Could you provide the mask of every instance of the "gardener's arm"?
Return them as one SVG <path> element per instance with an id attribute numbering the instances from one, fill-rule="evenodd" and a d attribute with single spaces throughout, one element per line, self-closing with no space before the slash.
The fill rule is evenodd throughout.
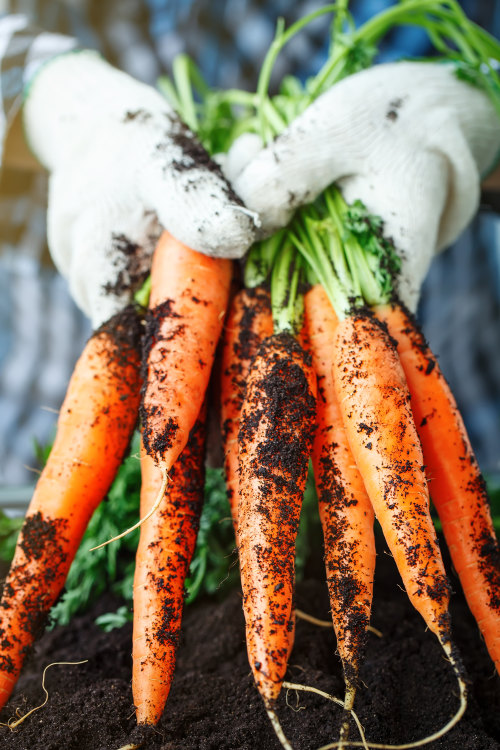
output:
<path id="1" fill-rule="evenodd" d="M 259 212 L 265 229 L 271 231 L 287 222 L 294 207 L 312 200 L 331 182 L 338 181 L 348 202 L 361 199 L 370 211 L 384 218 L 386 235 L 391 236 L 404 259 L 399 293 L 411 308 L 416 307 L 421 284 L 433 254 L 453 242 L 474 216 L 479 203 L 481 178 L 490 172 L 500 152 L 500 122 L 497 111 L 483 91 L 459 80 L 451 66 L 425 63 L 395 63 L 375 67 L 341 81 L 309 107 L 270 147 L 260 152 L 241 170 L 237 150 L 228 159 L 228 173 L 245 204 Z M 498 172 L 489 184 L 498 185 Z"/>

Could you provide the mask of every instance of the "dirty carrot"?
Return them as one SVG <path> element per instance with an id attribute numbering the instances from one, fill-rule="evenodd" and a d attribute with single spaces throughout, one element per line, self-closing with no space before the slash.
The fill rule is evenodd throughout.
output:
<path id="1" fill-rule="evenodd" d="M 230 260 L 210 257 L 192 250 L 164 231 L 154 252 L 151 274 L 151 290 L 146 334 L 143 396 L 141 410 L 142 434 L 145 450 L 167 473 L 183 449 L 200 411 L 210 378 L 216 347 L 220 336 L 229 299 L 232 265 Z"/>
<path id="2" fill-rule="evenodd" d="M 205 414 L 207 409 L 203 408 L 190 435 L 188 442 L 171 471 L 166 493 L 156 513 L 142 524 L 137 552 L 133 594 L 134 605 L 132 689 L 138 724 L 156 724 L 161 717 L 169 692 L 174 672 L 177 645 L 179 639 L 184 598 L 184 584 L 195 546 L 203 500 L 204 480 Z M 141 446 L 141 516 L 145 514 L 152 505 L 162 483 L 161 473 L 153 458 Z"/>
<path id="3" fill-rule="evenodd" d="M 411 411 L 409 391 L 399 359 L 385 328 L 368 310 L 358 310 L 339 322 L 335 336 L 336 357 L 333 369 L 336 392 L 350 446 L 388 545 L 393 555 L 411 602 L 421 614 L 429 628 L 441 641 L 449 639 L 449 587 L 429 510 L 429 497 L 421 447 Z"/>
<path id="4" fill-rule="evenodd" d="M 387 324 L 390 335 L 397 341 L 397 348 L 411 395 L 411 406 L 422 445 L 431 498 L 438 512 L 454 568 L 460 579 L 467 601 L 480 629 L 492 659 L 500 673 L 500 552 L 491 517 L 485 483 L 476 460 L 462 419 L 453 396 L 436 360 L 414 318 L 402 305 L 394 303 L 376 308 L 376 315 Z"/>
<path id="5" fill-rule="evenodd" d="M 429 509 L 429 494 L 422 451 L 411 408 L 408 386 L 395 346 L 384 324 L 376 318 L 369 307 L 387 303 L 393 293 L 393 276 L 398 266 L 394 248 L 383 236 L 380 218 L 371 217 L 360 202 L 347 206 L 338 191 L 331 186 L 314 206 L 302 210 L 292 225 L 291 239 L 324 287 L 339 319 L 334 338 L 335 355 L 333 374 L 336 393 L 350 447 L 369 497 L 401 576 L 411 602 L 423 617 L 431 632 L 435 633 L 453 668 L 460 687 L 460 705 L 447 730 L 462 717 L 466 704 L 466 689 L 461 661 L 450 635 L 449 587 Z"/>
<path id="6" fill-rule="evenodd" d="M 233 298 L 224 328 L 223 339 L 221 371 L 221 422 L 226 484 L 235 530 L 237 523 L 238 493 L 238 433 L 241 410 L 246 383 L 251 363 L 263 339 L 271 335 L 273 330 L 269 292 L 259 287 L 252 289 L 242 289 Z"/>
<path id="7" fill-rule="evenodd" d="M 312 459 L 324 539 L 327 580 L 333 623 L 337 639 L 337 648 L 342 661 L 346 687 L 345 710 L 351 712 L 358 683 L 359 667 L 363 657 L 370 618 L 375 564 L 374 512 L 350 449 L 336 396 L 333 378 L 334 340 L 338 319 L 322 285 L 314 284 L 304 296 L 306 326 L 313 365 L 318 381 L 317 414 L 317 430 L 313 446 Z"/>
<path id="8" fill-rule="evenodd" d="M 296 304 L 299 267 L 293 269 L 290 260 L 294 248 L 288 247 L 281 252 L 279 261 L 274 265 L 271 286 L 274 334 L 263 341 L 253 361 L 248 375 L 238 437 L 239 479 L 238 541 L 248 657 L 256 684 L 275 727 L 277 721 L 273 708 L 280 691 L 293 641 L 295 620 L 293 607 L 295 542 L 315 427 L 315 407 L 316 381 L 309 356 L 303 349 L 294 336 L 297 324 Z"/>
<path id="9" fill-rule="evenodd" d="M 285 675 L 294 627 L 293 599 L 295 543 L 314 430 L 315 408 L 315 386 L 313 373 L 306 355 L 292 336 L 282 333 L 264 339 L 249 372 L 239 431 L 239 459 L 240 465 L 238 523 L 239 552 L 249 660 L 256 683 L 267 707 L 273 707 Z"/>
<path id="10" fill-rule="evenodd" d="M 129 309 L 119 314 L 92 335 L 76 365 L 58 418 L 56 438 L 49 457 L 36 486 L 19 539 L 0 603 L 0 706 L 6 702 L 18 677 L 25 654 L 43 628 L 50 610 L 63 588 L 67 574 L 90 517 L 110 487 L 127 447 L 137 418 L 140 396 L 140 325 L 134 309 Z"/>

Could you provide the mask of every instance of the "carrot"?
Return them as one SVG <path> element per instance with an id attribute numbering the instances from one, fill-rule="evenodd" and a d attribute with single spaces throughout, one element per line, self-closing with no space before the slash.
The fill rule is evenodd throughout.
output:
<path id="1" fill-rule="evenodd" d="M 370 618 L 375 564 L 375 545 L 373 528 L 374 512 L 350 449 L 336 396 L 333 378 L 334 340 L 338 319 L 322 286 L 316 283 L 304 296 L 307 331 L 314 369 L 318 378 L 317 429 L 313 447 L 312 458 L 325 544 L 325 560 L 331 610 L 339 654 L 342 660 L 346 690 L 346 710 L 351 710 L 358 681 L 359 666 L 363 657 Z"/>
<path id="2" fill-rule="evenodd" d="M 265 339 L 260 346 L 249 372 L 239 431 L 239 484 L 238 539 L 248 655 L 255 682 L 269 712 L 278 697 L 285 674 L 294 631 L 293 591 L 294 585 L 294 548 L 314 431 L 315 409 L 315 380 L 308 356 L 290 334 L 279 333 Z"/>
<path id="3" fill-rule="evenodd" d="M 146 336 L 143 398 L 140 412 L 143 429 L 143 441 L 146 452 L 168 472 L 184 448 L 200 411 L 208 385 L 217 344 L 221 333 L 228 302 L 232 268 L 231 260 L 209 257 L 190 249 L 164 231 L 154 253 L 151 274 L 151 291 Z"/>
<path id="4" fill-rule="evenodd" d="M 47 463 L 40 476 L 24 522 L 0 603 L 0 706 L 5 704 L 19 675 L 25 654 L 43 628 L 50 610 L 63 588 L 68 571 L 91 515 L 106 494 L 125 453 L 137 418 L 140 396 L 140 326 L 134 309 L 127 309 L 102 327 L 91 337 L 75 367 L 59 416 L 55 441 Z"/>
<path id="5" fill-rule="evenodd" d="M 261 287 L 253 289 L 242 289 L 233 298 L 224 328 L 221 370 L 221 418 L 226 484 L 235 530 L 237 526 L 238 498 L 238 430 L 245 387 L 251 363 L 263 339 L 272 334 L 273 328 L 269 293 Z"/>
<path id="6" fill-rule="evenodd" d="M 453 396 L 436 360 L 414 318 L 400 303 L 376 308 L 376 315 L 387 324 L 390 334 L 397 342 L 397 348 L 411 395 L 411 405 L 422 446 L 430 487 L 431 498 L 438 512 L 454 567 L 459 577 L 469 606 L 478 624 L 496 668 L 500 673 L 500 551 L 491 517 L 485 484 L 475 457 L 462 419 Z"/>
<path id="7" fill-rule="evenodd" d="M 156 513 L 142 524 L 136 559 L 134 591 L 133 667 L 132 688 L 138 724 L 156 724 L 161 717 L 169 692 L 174 672 L 177 645 L 179 638 L 184 598 L 184 585 L 195 546 L 202 506 L 204 486 L 205 406 L 190 435 L 188 442 L 171 471 L 168 489 Z M 141 447 L 141 515 L 148 510 L 162 485 L 162 476 L 153 458 Z"/>
<path id="8" fill-rule="evenodd" d="M 384 324 L 376 318 L 370 308 L 388 303 L 394 293 L 394 278 L 401 264 L 391 241 L 384 238 L 382 219 L 370 215 L 365 206 L 358 201 L 348 207 L 337 188 L 330 186 L 314 206 L 302 209 L 291 226 L 291 240 L 308 264 L 310 280 L 321 282 L 340 320 L 334 337 L 335 357 L 333 368 L 334 385 L 348 441 L 366 490 L 398 568 L 410 600 L 423 617 L 431 632 L 436 634 L 452 666 L 459 685 L 460 703 L 456 713 L 445 726 L 420 742 L 424 745 L 440 737 L 452 728 L 462 717 L 467 705 L 467 691 L 462 663 L 450 635 L 449 587 L 429 509 L 429 496 L 422 450 L 412 413 L 408 386 L 395 346 Z"/>
<path id="9" fill-rule="evenodd" d="M 367 310 L 358 309 L 339 323 L 335 336 L 336 358 L 333 369 L 336 391 L 350 446 L 388 545 L 394 557 L 410 600 L 423 617 L 430 630 L 437 635 L 443 646 L 450 640 L 449 605 L 449 587 L 429 509 L 429 499 L 422 452 L 410 405 L 410 396 L 399 358 L 384 326 Z"/>

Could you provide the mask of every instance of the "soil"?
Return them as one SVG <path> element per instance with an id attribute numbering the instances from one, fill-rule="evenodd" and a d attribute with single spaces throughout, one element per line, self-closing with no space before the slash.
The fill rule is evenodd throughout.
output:
<path id="1" fill-rule="evenodd" d="M 68 626 L 45 633 L 21 676 L 13 697 L 0 716 L 2 722 L 43 702 L 41 680 L 43 668 L 52 661 L 89 660 L 78 666 L 53 666 L 47 673 L 48 703 L 13 731 L 0 726 L 0 747 L 12 750 L 116 750 L 137 739 L 130 683 L 131 663 L 131 624 L 106 634 L 93 623 L 98 614 L 116 609 L 121 603 L 107 595 L 90 612 L 77 618 Z M 144 738 L 143 750 L 279 750 L 280 746 L 274 735 L 253 682 L 245 652 L 241 592 L 235 589 L 223 602 L 201 601 L 186 609 L 176 674 L 165 713 L 157 729 Z M 457 685 L 438 644 L 402 592 L 393 560 L 379 544 L 372 625 L 382 631 L 382 638 L 371 633 L 355 707 L 369 741 L 389 743 L 404 743 L 424 737 L 445 724 L 457 708 Z M 460 593 L 454 594 L 452 605 L 455 639 L 461 651 L 470 680 L 469 708 L 458 726 L 441 739 L 426 746 L 435 750 L 500 750 L 500 682 Z M 311 685 L 342 698 L 342 676 L 332 631 L 299 620 L 287 679 Z M 310 750 L 337 739 L 341 708 L 314 694 L 289 692 L 283 691 L 277 712 L 294 750 Z M 309 564 L 306 579 L 297 586 L 297 607 L 320 618 L 328 619 L 327 593 L 319 558 Z M 458 581 L 451 575 L 453 587 L 459 591 Z M 352 739 L 359 739 L 353 726 Z"/>

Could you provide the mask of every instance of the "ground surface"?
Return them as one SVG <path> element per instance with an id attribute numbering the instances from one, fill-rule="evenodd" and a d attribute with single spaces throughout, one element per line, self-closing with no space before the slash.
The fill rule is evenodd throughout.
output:
<path id="1" fill-rule="evenodd" d="M 19 707 L 22 713 L 42 702 L 41 675 L 44 666 L 53 661 L 89 659 L 81 666 L 55 666 L 47 672 L 48 703 L 13 731 L 0 726 L 0 747 L 18 750 L 117 750 L 134 739 L 134 720 L 130 682 L 131 625 L 107 634 L 94 625 L 96 615 L 116 608 L 120 602 L 101 600 L 91 613 L 44 635 L 20 680 L 16 692 L 0 718 L 5 723 Z M 280 750 L 250 677 L 244 642 L 240 592 L 235 591 L 223 603 L 201 602 L 188 608 L 174 683 L 163 719 L 157 729 L 143 744 L 144 750 Z M 428 735 L 447 722 L 457 708 L 456 683 L 434 637 L 428 632 L 400 589 L 392 558 L 380 549 L 377 566 L 377 576 L 372 624 L 384 633 L 382 639 L 371 634 L 362 678 L 366 686 L 358 692 L 356 709 L 369 741 L 401 744 Z M 493 675 L 493 668 L 462 598 L 457 594 L 453 599 L 454 632 L 471 680 L 469 708 L 461 723 L 444 738 L 427 746 L 435 750 L 500 750 L 500 679 Z M 333 633 L 299 620 L 288 679 L 308 684 L 342 697 L 342 679 Z M 290 694 L 288 707 L 283 696 L 277 711 L 294 750 L 312 750 L 337 738 L 340 709 L 322 698 L 301 692 L 296 703 L 296 693 Z M 321 618 L 328 618 L 326 587 L 320 580 L 318 564 L 310 566 L 308 579 L 298 587 L 297 606 Z"/>

